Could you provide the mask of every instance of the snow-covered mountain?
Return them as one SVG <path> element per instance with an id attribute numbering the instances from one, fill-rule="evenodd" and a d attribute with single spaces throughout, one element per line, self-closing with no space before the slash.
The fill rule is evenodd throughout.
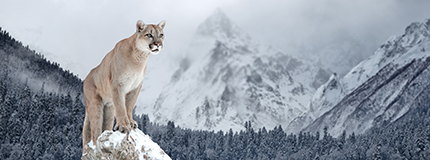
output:
<path id="1" fill-rule="evenodd" d="M 293 122 L 289 127 L 296 129 L 304 128 L 304 131 L 321 131 L 326 125 L 331 135 L 338 136 L 344 130 L 348 133 L 363 133 L 373 126 L 390 123 L 394 121 L 400 117 L 410 109 L 410 105 L 421 92 L 426 87 L 430 84 L 430 20 L 421 23 L 417 22 L 413 23 L 407 27 L 403 35 L 391 37 L 387 42 L 383 43 L 377 51 L 373 55 L 356 66 L 346 75 L 338 80 L 332 77 L 331 80 L 319 88 L 312 100 L 310 104 L 311 109 Z M 311 122 L 306 128 L 300 126 L 305 126 Z M 334 88 L 332 84 L 336 84 Z"/>
<path id="2" fill-rule="evenodd" d="M 270 46 L 258 44 L 254 41 L 228 18 L 221 10 L 217 10 L 199 26 L 184 57 L 177 66 L 168 83 L 163 87 L 159 86 L 161 91 L 159 94 L 146 96 L 145 90 L 136 110 L 138 114 L 148 114 L 152 121 L 159 123 L 166 123 L 173 120 L 179 126 L 193 129 L 216 130 L 227 130 L 231 128 L 235 130 L 244 129 L 245 121 L 251 121 L 254 127 L 265 127 L 272 128 L 278 125 L 287 125 L 293 119 L 307 110 L 306 105 L 318 87 L 328 80 L 329 76 L 325 70 L 304 63 L 299 60 L 277 50 Z M 145 88 L 146 78 L 144 82 Z"/>
<path id="3" fill-rule="evenodd" d="M 345 92 L 337 74 L 332 74 L 329 80 L 324 84 L 318 88 L 314 95 L 311 99 L 307 108 L 309 109 L 301 115 L 296 118 L 288 125 L 287 130 L 289 132 L 298 132 L 310 124 L 319 117 L 328 111 L 333 108 L 333 106 L 341 100 L 341 98 L 345 96 Z"/>

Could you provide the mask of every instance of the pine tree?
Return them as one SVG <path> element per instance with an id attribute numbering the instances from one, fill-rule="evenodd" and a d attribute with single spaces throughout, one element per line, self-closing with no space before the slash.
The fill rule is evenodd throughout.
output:
<path id="1" fill-rule="evenodd" d="M 26 143 L 24 147 L 23 146 L 24 158 L 26 160 L 32 160 L 33 155 L 32 144 L 33 143 Z"/>
<path id="2" fill-rule="evenodd" d="M 346 140 L 346 131 L 344 130 L 338 140 L 338 150 L 342 150 L 345 144 Z"/>
<path id="3" fill-rule="evenodd" d="M 323 134 L 322 145 L 322 152 L 323 156 L 325 154 L 330 154 L 331 150 L 331 137 L 328 133 L 328 128 L 326 125 L 323 129 L 323 132 L 324 136 Z"/>
<path id="4" fill-rule="evenodd" d="M 317 131 L 315 136 L 317 141 L 321 140 L 320 139 L 320 135 L 319 131 Z"/>
<path id="5" fill-rule="evenodd" d="M 139 126 L 142 131 L 142 132 L 147 133 L 147 130 L 148 124 L 150 120 L 149 121 L 149 116 L 145 114 L 142 116 L 141 126 L 140 124 Z"/>
<path id="6" fill-rule="evenodd" d="M 0 147 L 0 159 L 5 159 L 9 157 L 11 153 L 13 145 L 8 143 L 3 143 Z"/>
<path id="7" fill-rule="evenodd" d="M 34 152 L 33 157 L 35 159 L 39 158 L 39 157 L 43 156 L 44 150 L 42 147 L 43 147 L 43 145 L 41 141 L 37 141 L 33 144 L 33 148 L 32 146 Z"/>
<path id="8" fill-rule="evenodd" d="M 215 147 L 215 151 L 217 155 L 217 157 L 222 157 L 223 151 L 224 153 L 225 145 L 225 139 L 223 131 L 219 131 L 216 135 L 216 139 L 215 141 L 216 145 Z"/>
<path id="9" fill-rule="evenodd" d="M 20 96 L 18 102 L 18 109 L 19 119 L 23 120 L 27 120 L 28 118 L 29 113 L 28 112 L 28 108 L 29 110 L 32 102 L 32 94 L 29 87 L 28 87 L 27 83 L 26 83 L 23 90 L 21 92 L 19 96 Z"/>
<path id="10" fill-rule="evenodd" d="M 12 107 L 10 102 L 8 102 L 10 98 L 7 98 L 8 100 L 5 99 L 1 104 L 0 102 L 1 107 L 0 108 L 0 121 L 3 123 L 0 123 L 0 144 L 6 143 L 10 143 L 8 142 L 5 141 L 10 141 L 9 137 L 10 130 L 6 129 L 8 128 L 8 123 L 7 123 L 9 119 L 12 112 Z M 7 97 L 6 95 L 5 97 Z"/>
<path id="11" fill-rule="evenodd" d="M 175 130 L 175 126 L 173 121 L 168 121 L 167 126 L 167 130 L 165 139 L 168 141 L 172 141 L 174 139 L 175 133 L 174 128 Z"/>
<path id="12" fill-rule="evenodd" d="M 354 132 L 348 137 L 350 138 L 348 138 L 350 143 L 353 144 L 355 144 L 356 140 L 356 137 Z"/>
<path id="13" fill-rule="evenodd" d="M 4 102 L 7 91 L 6 81 L 6 77 L 8 77 L 7 72 L 6 72 L 4 76 L 4 79 L 2 80 L 0 80 L 0 104 Z"/>
<path id="14" fill-rule="evenodd" d="M 28 121 L 29 121 L 31 128 L 35 122 L 36 123 L 39 117 L 39 115 L 41 112 L 42 105 L 41 102 L 41 95 L 38 93 L 37 93 L 33 95 L 32 102 L 30 106 L 29 115 Z"/>
<path id="15" fill-rule="evenodd" d="M 270 141 L 269 136 L 264 126 L 258 133 L 257 135 L 260 135 L 255 139 L 260 139 L 261 141 L 258 147 L 256 146 L 251 148 L 253 149 L 255 148 L 256 151 L 251 150 L 247 150 L 251 152 L 250 155 L 253 156 L 258 156 L 257 160 L 258 159 L 269 159 L 270 145 Z M 251 146 L 258 145 L 254 143 L 250 143 L 252 144 L 248 144 Z M 253 155 L 252 152 L 256 152 L 257 154 L 258 155 Z M 252 147 L 248 147 L 250 148 Z"/>
<path id="16" fill-rule="evenodd" d="M 234 145 L 233 131 L 230 127 L 230 129 L 226 136 L 226 143 L 225 147 L 226 145 L 224 152 L 225 154 L 222 156 L 226 158 L 224 159 L 233 159 Z"/>
<path id="17" fill-rule="evenodd" d="M 416 155 L 420 155 L 421 153 L 421 152 L 425 151 L 426 147 L 425 148 L 425 143 L 422 137 L 420 136 L 418 137 L 417 138 L 415 142 L 416 154 Z"/>
<path id="18" fill-rule="evenodd" d="M 70 132 L 71 133 L 67 134 L 73 137 L 70 139 L 74 139 L 75 146 L 79 148 L 83 147 L 81 142 L 82 140 L 82 135 L 81 135 L 83 127 L 84 118 L 85 114 L 85 108 L 80 98 L 82 94 L 78 93 L 75 98 L 74 102 L 72 106 L 72 110 L 70 125 L 66 126 L 69 128 Z"/>
<path id="19" fill-rule="evenodd" d="M 23 157 L 24 154 L 21 148 L 21 145 L 19 144 L 17 144 L 12 147 L 11 155 L 5 160 L 17 160 L 25 157 Z"/>
<path id="20" fill-rule="evenodd" d="M 376 160 L 381 160 L 382 159 L 381 152 L 381 144 L 378 144 L 375 149 L 374 153 L 373 154 L 373 158 L 371 159 Z"/>
<path id="21" fill-rule="evenodd" d="M 19 117 L 18 112 L 16 111 L 14 111 L 11 116 L 7 122 L 8 126 L 7 128 L 9 131 L 9 133 L 8 138 L 10 139 L 10 143 L 15 144 L 20 142 L 20 138 L 23 130 L 21 123 L 22 125 L 23 123 Z"/>
<path id="22" fill-rule="evenodd" d="M 69 142 L 69 145 L 68 143 L 63 151 L 63 157 L 60 159 L 74 159 L 78 158 L 74 156 L 77 154 L 75 153 L 71 144 Z"/>

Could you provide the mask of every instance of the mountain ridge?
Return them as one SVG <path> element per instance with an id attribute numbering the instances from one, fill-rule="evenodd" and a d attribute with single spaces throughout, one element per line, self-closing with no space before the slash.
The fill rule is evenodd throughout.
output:
<path id="1" fill-rule="evenodd" d="M 388 124 L 396 120 L 409 110 L 409 105 L 413 100 L 427 84 L 424 77 L 430 78 L 428 74 L 430 58 L 429 59 L 430 33 L 430 19 L 423 22 L 415 22 L 405 28 L 405 33 L 401 36 L 394 36 L 390 38 L 370 57 L 355 67 L 346 75 L 340 80 L 346 91 L 344 96 L 334 105 L 326 107 L 332 107 L 332 109 L 324 114 L 309 125 L 302 131 L 321 131 L 324 126 L 328 126 L 330 133 L 338 136 L 343 129 L 349 132 L 361 133 L 376 125 Z"/>

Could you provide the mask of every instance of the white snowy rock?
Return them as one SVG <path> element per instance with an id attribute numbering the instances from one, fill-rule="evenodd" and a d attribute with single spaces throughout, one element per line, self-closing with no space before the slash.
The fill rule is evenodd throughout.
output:
<path id="1" fill-rule="evenodd" d="M 86 153 L 83 153 L 82 160 L 93 160 L 97 159 L 114 160 L 124 159 L 141 160 L 172 160 L 159 146 L 159 145 L 152 141 L 150 137 L 138 129 L 134 129 L 128 135 L 120 132 L 104 131 L 99 137 L 97 141 L 96 146 L 94 146 L 92 141 L 88 143 L 87 148 Z"/>

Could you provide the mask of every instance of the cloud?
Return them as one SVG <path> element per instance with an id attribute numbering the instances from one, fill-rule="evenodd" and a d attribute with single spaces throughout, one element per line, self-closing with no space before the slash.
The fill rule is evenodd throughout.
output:
<path id="1" fill-rule="evenodd" d="M 267 43 L 272 43 L 278 46 L 286 46 L 285 43 L 295 44 L 306 43 L 309 41 L 322 40 L 332 37 L 340 30 L 345 30 L 354 37 L 362 41 L 373 41 L 370 43 L 381 43 L 386 40 L 389 36 L 402 34 L 404 28 L 413 21 L 422 21 L 426 18 L 430 18 L 430 10 L 426 9 L 425 6 L 430 6 L 430 1 L 421 0 L 412 2 L 410 1 L 401 1 L 385 0 L 377 1 L 367 0 L 353 1 L 331 0 L 321 0 L 317 1 L 307 0 L 295 0 L 281 1 L 250 1 L 253 3 L 244 3 L 240 11 L 236 11 L 229 7 L 228 14 L 230 15 L 253 36 L 260 40 L 266 41 L 272 39 Z M 246 16 L 242 15 L 246 12 Z"/>
<path id="2" fill-rule="evenodd" d="M 426 18 L 430 18 L 430 11 L 425 7 L 430 5 L 430 1 L 422 0 L 409 1 L 393 0 L 383 0 L 379 1 L 367 0 L 354 1 L 332 0 L 287 0 L 271 0 L 267 1 L 255 0 L 209 0 L 205 1 L 191 0 L 166 0 L 148 1 L 126 0 L 121 1 L 107 0 L 73 0 L 42 0 L 38 1 L 26 0 L 7 1 L 0 5 L 0 26 L 9 31 L 14 37 L 33 48 L 45 54 L 50 59 L 58 62 L 64 67 L 84 78 L 89 71 L 99 63 L 106 53 L 110 51 L 118 41 L 133 34 L 136 21 L 141 18 L 145 23 L 157 23 L 163 20 L 167 21 L 165 32 L 166 38 L 164 54 L 159 56 L 171 56 L 184 52 L 184 46 L 188 45 L 197 26 L 217 8 L 222 8 L 229 17 L 256 40 L 266 44 L 271 44 L 286 51 L 299 45 L 304 44 L 312 46 L 330 39 L 339 40 L 345 34 L 358 40 L 370 48 L 374 48 L 392 35 L 400 35 L 405 27 L 413 21 L 422 21 Z"/>

